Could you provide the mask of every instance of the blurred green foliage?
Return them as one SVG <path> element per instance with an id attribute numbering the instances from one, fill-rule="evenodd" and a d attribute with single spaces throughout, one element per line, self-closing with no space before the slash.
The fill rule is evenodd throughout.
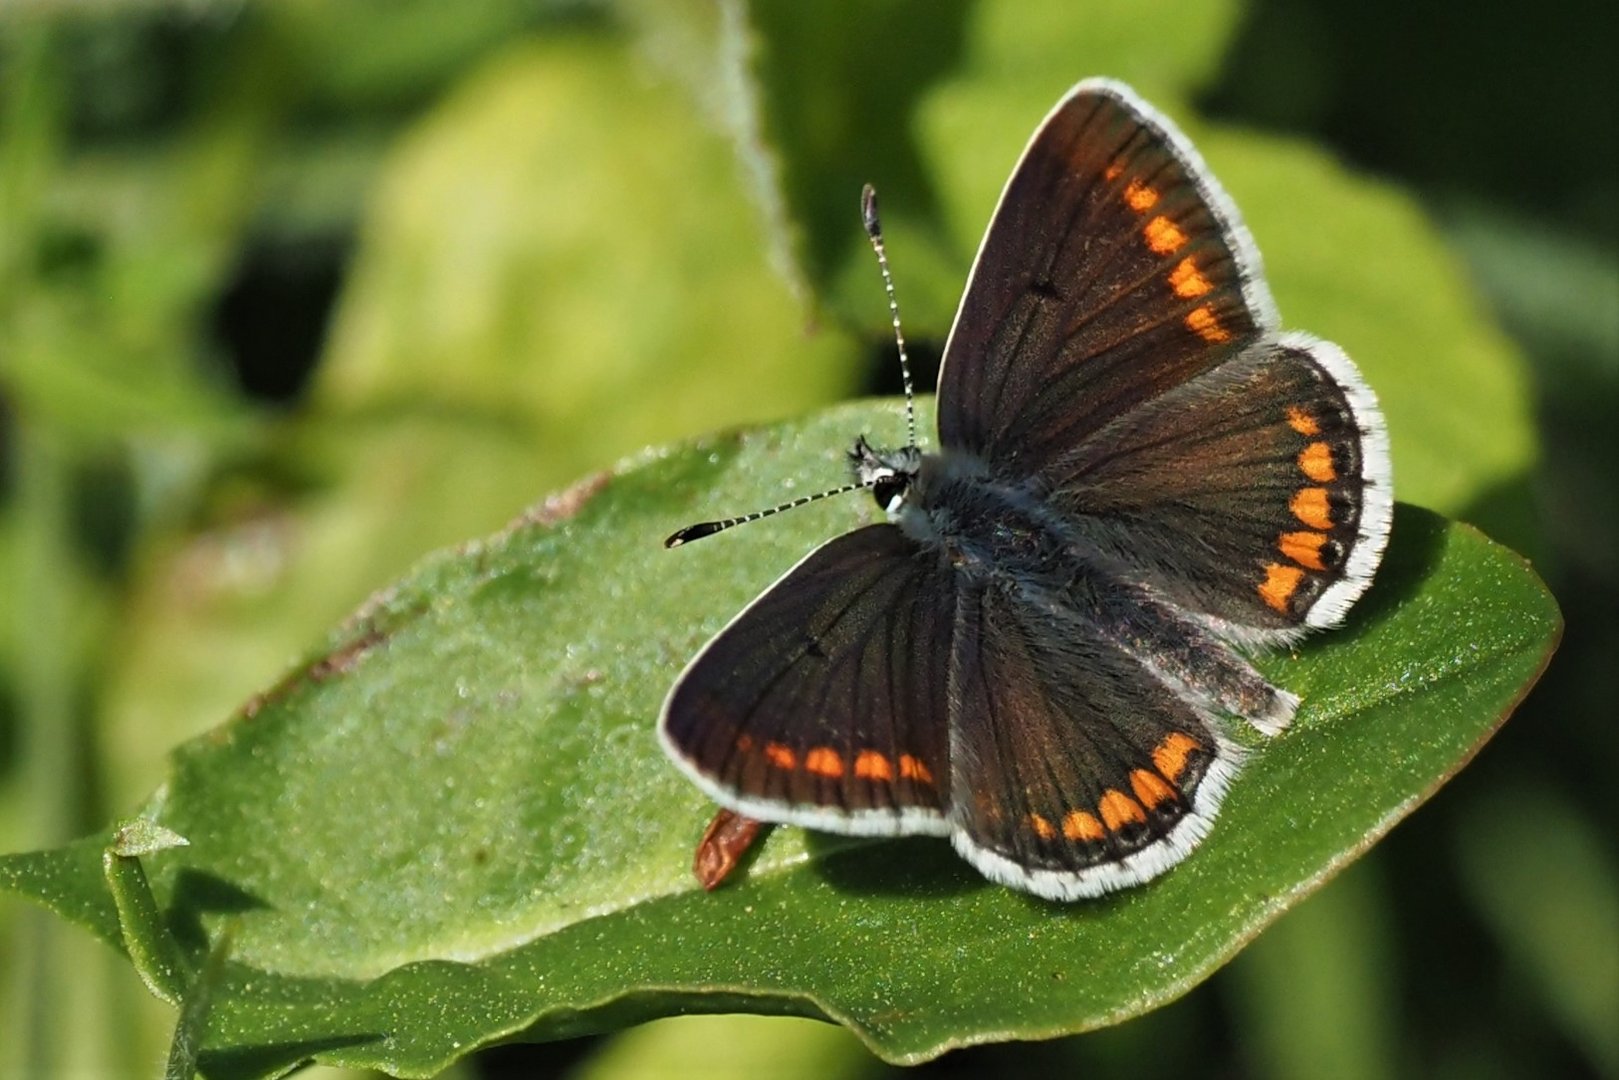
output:
<path id="1" fill-rule="evenodd" d="M 711 3 L 182 2 L 103 7 L 24 0 L 0 8 L 0 850 L 55 846 L 127 812 L 163 779 L 168 748 L 227 717 L 368 594 L 434 548 L 492 531 L 535 498 L 646 444 L 809 410 L 890 377 L 881 297 L 855 225 L 853 194 L 864 179 L 881 187 L 910 333 L 940 338 L 995 193 L 1037 117 L 1078 76 L 1118 74 L 1185 123 L 1254 226 L 1287 322 L 1345 343 L 1383 396 L 1394 431 L 1401 496 L 1471 520 L 1534 557 L 1566 607 L 1568 640 L 1542 687 L 1471 768 L 1367 860 L 1266 934 L 1220 977 L 1173 1005 L 1119 1028 L 1050 1044 L 958 1052 L 929 1068 L 1219 1072 L 1287 1076 L 1619 1074 L 1619 910 L 1611 660 L 1619 641 L 1619 512 L 1611 403 L 1619 398 L 1619 159 L 1612 12 L 1590 0 L 1543 19 L 1508 5 L 1285 4 Z M 175 1019 L 108 950 L 38 912 L 0 900 L 0 1072 L 114 1074 L 161 1058 Z M 487 1051 L 472 1068 L 567 1071 L 587 1052 L 592 1075 L 634 1075 L 688 1054 L 741 1075 L 773 1045 L 848 1077 L 880 1069 L 840 1031 L 799 1021 L 662 1021 L 609 1042 Z"/>

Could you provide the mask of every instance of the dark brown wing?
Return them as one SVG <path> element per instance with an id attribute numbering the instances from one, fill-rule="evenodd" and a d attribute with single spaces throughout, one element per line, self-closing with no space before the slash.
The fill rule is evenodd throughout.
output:
<path id="1" fill-rule="evenodd" d="M 1258 257 L 1233 208 L 1190 145 L 1167 120 L 1120 83 L 1087 79 L 1061 101 L 1038 129 L 1007 184 L 977 257 L 945 351 L 939 386 L 938 424 L 945 448 L 972 451 L 1003 476 L 1036 477 L 1108 422 L 1220 363 L 1274 324 L 1273 307 L 1259 274 Z"/>
<path id="2" fill-rule="evenodd" d="M 953 652 L 951 740 L 953 844 L 987 877 L 1046 897 L 1067 900 L 1146 882 L 1186 857 L 1208 830 L 1239 759 L 1238 749 L 1218 737 L 1202 713 L 1139 662 L 1079 619 L 1035 607 L 1018 594 L 993 587 L 962 597 Z"/>
<path id="3" fill-rule="evenodd" d="M 718 802 L 749 817 L 850 834 L 945 833 L 948 786 L 946 675 L 956 602 L 956 574 L 890 524 L 866 526 L 821 545 L 732 620 L 692 661 L 670 691 L 660 723 L 661 739 L 672 759 Z"/>
<path id="4" fill-rule="evenodd" d="M 1392 510 L 1388 449 L 1380 413 L 1347 357 L 1333 345 L 1298 334 L 1254 346 L 1229 362 L 1163 395 L 1104 429 L 1050 469 L 1057 487 L 1049 496 L 1094 548 L 1112 555 L 1136 577 L 1182 608 L 1209 616 L 1226 636 L 1237 640 L 1279 638 L 1337 623 L 1370 582 L 1387 540 Z"/>

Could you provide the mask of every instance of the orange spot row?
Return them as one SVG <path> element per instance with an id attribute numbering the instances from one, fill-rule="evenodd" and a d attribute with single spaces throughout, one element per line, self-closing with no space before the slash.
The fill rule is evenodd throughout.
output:
<path id="1" fill-rule="evenodd" d="M 1146 824 L 1147 814 L 1141 803 L 1118 789 L 1109 789 L 1102 795 L 1097 809 L 1100 816 L 1081 810 L 1071 811 L 1062 818 L 1061 833 L 1066 840 L 1094 842 L 1103 840 L 1108 832 L 1117 831 L 1129 824 Z M 1139 794 L 1144 788 L 1153 794 L 1155 801 L 1147 805 L 1153 806 L 1176 797 L 1174 791 L 1154 774 L 1141 770 L 1132 775 L 1132 784 Z M 1052 841 L 1058 834 L 1058 828 L 1042 815 L 1031 813 L 1026 818 L 1029 827 L 1041 841 Z M 1136 775 L 1151 778 L 1137 787 Z"/>
<path id="2" fill-rule="evenodd" d="M 1330 530 L 1333 525 L 1330 513 L 1327 489 L 1320 487 L 1305 487 L 1296 492 L 1290 501 L 1290 510 L 1298 520 L 1311 528 L 1324 532 Z"/>
<path id="3" fill-rule="evenodd" d="M 934 777 L 924 764 L 918 759 L 910 755 L 902 754 L 899 760 L 900 774 L 903 778 L 930 785 L 935 783 Z"/>
<path id="4" fill-rule="evenodd" d="M 1210 304 L 1205 304 L 1188 313 L 1184 321 L 1188 328 L 1211 343 L 1220 343 L 1230 340 L 1231 334 L 1220 323 Z"/>
<path id="5" fill-rule="evenodd" d="M 855 775 L 860 778 L 873 780 L 888 781 L 893 778 L 893 768 L 887 757 L 875 750 L 863 750 L 856 756 L 854 769 Z"/>
<path id="6" fill-rule="evenodd" d="M 1269 563 L 1266 567 L 1266 579 L 1258 585 L 1259 595 L 1266 604 L 1281 613 L 1285 614 L 1289 613 L 1288 603 L 1304 576 L 1304 571 L 1298 567 L 1284 566 L 1278 563 Z"/>
<path id="7" fill-rule="evenodd" d="M 1178 802 L 1181 797 L 1173 782 L 1185 772 L 1190 756 L 1203 748 L 1197 739 L 1183 732 L 1170 732 L 1152 751 L 1153 764 L 1157 772 L 1142 767 L 1131 771 L 1129 778 L 1133 798 L 1122 790 L 1110 788 L 1104 792 L 1094 813 L 1081 810 L 1070 811 L 1062 818 L 1060 832 L 1069 841 L 1099 842 L 1108 834 L 1132 824 L 1146 824 L 1150 810 Z M 1054 839 L 1058 830 L 1043 816 L 1031 813 L 1027 819 L 1030 828 L 1042 840 Z"/>
<path id="8" fill-rule="evenodd" d="M 1145 769 L 1137 769 L 1131 772 L 1130 778 L 1132 790 L 1138 800 L 1148 809 L 1153 809 L 1165 802 L 1173 802 L 1177 797 L 1177 793 L 1155 772 Z"/>
<path id="9" fill-rule="evenodd" d="M 1313 531 L 1295 531 L 1282 534 L 1278 546 L 1282 554 L 1294 562 L 1311 570 L 1323 571 L 1327 568 L 1322 557 L 1322 550 L 1328 538 L 1327 534 Z"/>
<path id="10" fill-rule="evenodd" d="M 1069 813 L 1063 820 L 1063 834 L 1067 839 L 1077 841 L 1099 841 L 1105 838 L 1106 830 L 1100 821 L 1092 814 L 1077 810 Z"/>
<path id="11" fill-rule="evenodd" d="M 826 747 L 819 747 L 809 750 L 804 759 L 804 767 L 806 771 L 828 777 L 837 777 L 843 775 L 844 767 L 841 756 L 833 749 Z"/>
<path id="12" fill-rule="evenodd" d="M 1199 271 L 1194 261 L 1190 256 L 1182 260 L 1170 274 L 1169 283 L 1176 294 L 1185 299 L 1192 299 L 1206 294 L 1212 290 L 1213 286 Z"/>
<path id="13" fill-rule="evenodd" d="M 868 749 L 857 752 L 852 763 L 853 774 L 860 779 L 885 782 L 892 781 L 897 773 L 903 779 L 930 785 L 935 783 L 932 773 L 920 759 L 908 754 L 899 755 L 897 764 L 877 750 Z M 831 747 L 813 747 L 803 753 L 802 761 L 792 748 L 780 742 L 767 742 L 762 749 L 767 763 L 777 768 L 790 771 L 802 767 L 805 771 L 831 778 L 844 776 L 847 767 L 843 756 Z M 736 740 L 736 748 L 743 753 L 749 753 L 755 745 L 752 736 L 742 734 Z"/>

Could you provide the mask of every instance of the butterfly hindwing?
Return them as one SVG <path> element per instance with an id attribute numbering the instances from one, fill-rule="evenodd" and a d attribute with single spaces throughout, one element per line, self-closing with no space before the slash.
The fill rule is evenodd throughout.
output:
<path id="1" fill-rule="evenodd" d="M 1055 900 L 1091 896 L 1147 880 L 1185 857 L 1207 830 L 1237 763 L 1237 749 L 1217 736 L 1202 713 L 1149 674 L 1134 658 L 1075 619 L 1054 628 L 1050 612 L 1037 610 L 1017 592 L 993 586 L 963 594 L 954 637 L 951 734 L 952 789 L 959 792 L 950 813 L 954 846 L 978 869 L 993 879 Z"/>
<path id="2" fill-rule="evenodd" d="M 1129 565 L 1132 573 L 1182 608 L 1210 617 L 1237 637 L 1287 636 L 1308 627 L 1334 625 L 1368 584 L 1387 538 L 1392 507 L 1386 435 L 1374 401 L 1345 356 L 1334 346 L 1298 334 L 1262 343 L 1115 422 L 1073 451 L 1053 475 L 1052 503 L 1067 510 L 1090 544 Z"/>
<path id="3" fill-rule="evenodd" d="M 944 448 L 973 452 L 1000 474 L 1033 477 L 1112 419 L 1213 367 L 1274 324 L 1273 307 L 1259 274 L 1258 257 L 1237 215 L 1188 142 L 1160 115 L 1119 83 L 1087 79 L 1063 99 L 1037 131 L 1012 174 L 981 246 L 945 351 L 939 386 L 939 432 Z"/>
<path id="4" fill-rule="evenodd" d="M 703 649 L 679 678 L 665 706 L 659 730 L 670 756 L 717 801 L 749 817 L 854 833 L 883 834 L 948 831 L 943 818 L 948 792 L 945 685 L 956 590 L 951 571 L 889 524 L 867 526 L 821 545 L 748 607 Z"/>

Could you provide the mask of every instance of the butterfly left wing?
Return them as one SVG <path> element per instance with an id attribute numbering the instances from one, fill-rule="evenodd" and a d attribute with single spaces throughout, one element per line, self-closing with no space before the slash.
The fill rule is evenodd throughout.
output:
<path id="1" fill-rule="evenodd" d="M 673 685 L 658 725 L 665 751 L 701 788 L 722 805 L 755 819 L 801 825 L 835 832 L 880 835 L 948 832 L 943 812 L 949 797 L 946 672 L 956 602 L 954 573 L 934 554 L 924 551 L 892 525 L 879 523 L 840 536 L 819 547 L 739 614 L 696 656 Z"/>

